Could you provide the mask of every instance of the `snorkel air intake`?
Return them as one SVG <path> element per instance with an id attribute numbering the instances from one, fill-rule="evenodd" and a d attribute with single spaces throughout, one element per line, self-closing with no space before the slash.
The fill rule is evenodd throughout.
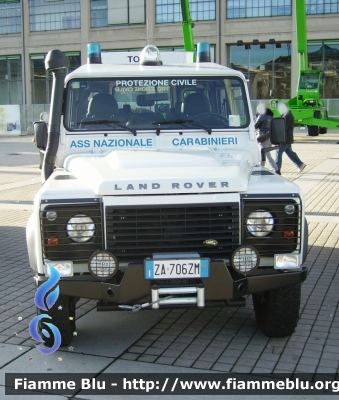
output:
<path id="1" fill-rule="evenodd" d="M 49 122 L 48 133 L 48 140 L 42 170 L 42 184 L 46 181 L 52 173 L 54 168 L 59 142 L 61 117 L 62 113 L 64 86 L 64 81 L 66 74 L 66 70 L 69 65 L 69 59 L 59 50 L 52 50 L 47 55 L 45 61 L 45 69 L 53 73 L 53 79 Z"/>

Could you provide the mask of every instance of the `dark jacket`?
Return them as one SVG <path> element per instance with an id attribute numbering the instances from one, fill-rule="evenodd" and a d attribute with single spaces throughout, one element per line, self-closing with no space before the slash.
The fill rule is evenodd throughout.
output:
<path id="1" fill-rule="evenodd" d="M 261 143 L 270 138 L 270 122 L 273 117 L 273 113 L 270 109 L 266 109 L 266 113 L 259 116 L 255 123 L 255 129 L 259 129 L 259 135 L 257 139 L 258 142 Z"/>
<path id="2" fill-rule="evenodd" d="M 285 144 L 290 144 L 294 143 L 293 131 L 294 129 L 295 124 L 295 120 L 293 115 L 289 109 L 288 112 L 284 115 L 283 116 L 285 120 L 285 125 L 286 139 Z"/>

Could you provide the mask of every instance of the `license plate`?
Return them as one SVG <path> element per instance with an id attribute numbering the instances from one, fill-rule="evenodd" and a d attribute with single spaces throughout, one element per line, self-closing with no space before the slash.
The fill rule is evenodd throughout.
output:
<path id="1" fill-rule="evenodd" d="M 145 262 L 145 279 L 164 279 L 187 278 L 209 278 L 209 269 L 210 259 L 187 259 L 175 260 L 171 259 L 161 260 L 154 260 L 147 259 Z"/>

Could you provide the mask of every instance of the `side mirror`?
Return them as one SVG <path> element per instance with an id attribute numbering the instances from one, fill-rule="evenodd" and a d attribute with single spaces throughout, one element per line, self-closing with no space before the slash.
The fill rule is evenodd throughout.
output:
<path id="1" fill-rule="evenodd" d="M 285 143 L 286 142 L 285 133 L 285 120 L 282 116 L 278 118 L 274 118 L 271 120 L 270 127 L 270 140 L 273 145 L 280 145 Z"/>
<path id="2" fill-rule="evenodd" d="M 44 150 L 46 149 L 48 136 L 47 131 L 47 126 L 46 122 L 42 121 L 37 121 L 33 123 L 34 134 L 35 140 L 35 144 L 37 148 Z"/>

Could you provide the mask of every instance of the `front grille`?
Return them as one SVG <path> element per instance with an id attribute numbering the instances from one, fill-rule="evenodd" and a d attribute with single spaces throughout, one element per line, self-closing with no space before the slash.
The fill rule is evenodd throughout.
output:
<path id="1" fill-rule="evenodd" d="M 46 206 L 41 213 L 41 229 L 42 245 L 44 257 L 52 261 L 60 260 L 81 261 L 87 262 L 89 258 L 96 250 L 103 249 L 103 242 L 102 219 L 101 204 L 72 204 L 64 205 L 56 204 Z M 70 239 L 66 232 L 66 227 L 68 220 L 76 214 L 83 214 L 92 218 L 95 224 L 95 233 L 92 239 L 84 243 L 77 243 Z M 49 221 L 46 217 L 46 212 L 51 210 L 56 211 L 57 217 L 55 221 Z M 59 244 L 55 245 L 48 244 L 48 238 L 53 237 L 58 239 Z"/>
<path id="2" fill-rule="evenodd" d="M 242 222 L 243 228 L 242 240 L 243 244 L 251 245 L 256 248 L 261 256 L 272 256 L 275 254 L 292 252 L 296 250 L 300 251 L 301 231 L 301 203 L 299 198 L 268 199 L 264 198 L 259 199 L 257 198 L 243 198 L 242 200 L 243 214 L 242 212 L 243 218 Z M 270 212 L 274 219 L 274 227 L 272 232 L 266 237 L 255 237 L 250 234 L 247 228 L 246 220 L 249 215 L 256 210 L 264 210 Z M 295 212 L 291 215 L 286 214 L 284 207 L 288 204 L 293 204 L 295 207 Z M 289 239 L 284 238 L 284 231 L 289 230 L 294 233 L 294 237 Z"/>
<path id="3" fill-rule="evenodd" d="M 153 253 L 198 252 L 201 257 L 218 258 L 227 258 L 239 244 L 239 203 L 219 203 L 215 205 L 199 205 L 171 206 L 119 207 L 107 206 L 105 210 L 106 216 L 106 230 L 107 248 L 117 257 L 120 262 L 141 262 L 147 257 L 151 257 Z M 215 246 L 207 247 L 202 243 L 210 238 L 219 243 Z"/>

